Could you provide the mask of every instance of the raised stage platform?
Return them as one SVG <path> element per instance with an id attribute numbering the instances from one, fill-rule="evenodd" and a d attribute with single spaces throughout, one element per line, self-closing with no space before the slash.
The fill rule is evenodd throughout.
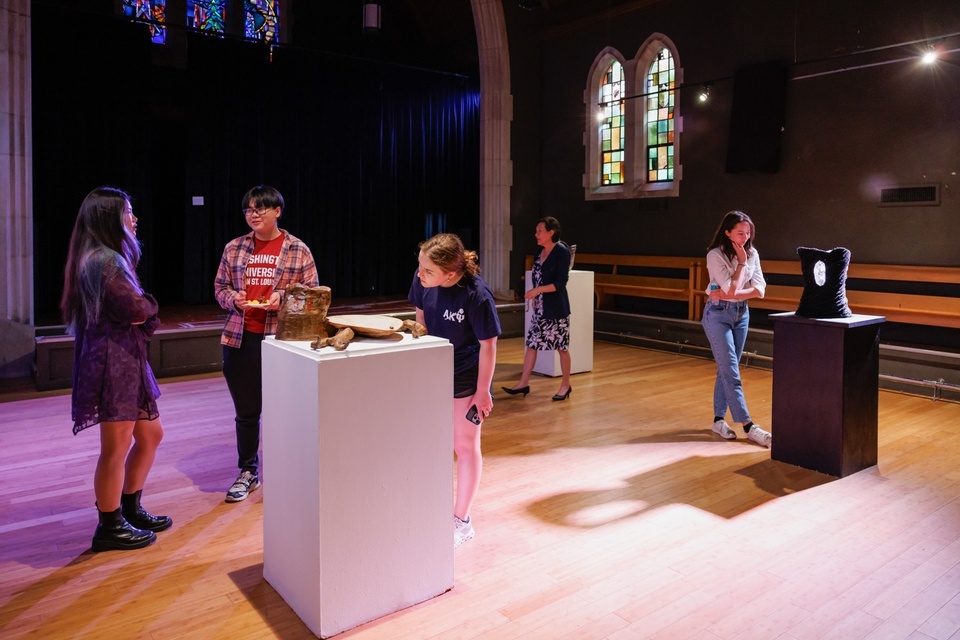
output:
<path id="1" fill-rule="evenodd" d="M 150 364 L 158 378 L 198 374 L 220 371 L 222 364 L 221 332 L 227 313 L 217 305 L 182 305 L 178 306 L 162 306 L 160 312 L 161 325 L 150 341 Z M 65 334 L 63 325 L 37 326 L 34 377 L 36 389 L 40 391 L 69 388 L 72 380 L 73 352 L 73 338 Z M 332 303 L 328 315 L 355 314 L 380 314 L 406 318 L 413 318 L 414 309 L 405 298 L 377 298 L 373 299 L 347 299 Z M 504 337 L 522 336 L 524 307 L 522 303 L 497 303 Z"/>

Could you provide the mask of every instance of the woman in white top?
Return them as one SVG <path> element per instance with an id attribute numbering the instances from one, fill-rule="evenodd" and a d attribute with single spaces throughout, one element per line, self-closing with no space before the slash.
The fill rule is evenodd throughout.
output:
<path id="1" fill-rule="evenodd" d="M 756 228 L 748 215 L 738 210 L 726 213 L 708 248 L 706 262 L 710 280 L 702 323 L 717 365 L 713 404 L 713 432 L 726 439 L 736 439 L 736 432 L 724 421 L 728 407 L 734 421 L 741 423 L 747 438 L 757 444 L 770 448 L 771 434 L 752 422 L 744 397 L 739 366 L 749 326 L 749 311 L 747 299 L 764 297 L 766 283 L 763 277 L 758 251 L 752 246 Z"/>

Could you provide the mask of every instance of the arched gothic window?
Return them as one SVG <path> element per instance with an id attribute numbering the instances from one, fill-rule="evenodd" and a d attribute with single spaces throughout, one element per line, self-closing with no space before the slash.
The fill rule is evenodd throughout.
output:
<path id="1" fill-rule="evenodd" d="M 275 43 L 279 42 L 279 30 L 280 0 L 243 0 L 246 9 L 245 32 L 245 38 Z"/>
<path id="2" fill-rule="evenodd" d="M 184 25 L 189 29 L 219 36 L 227 34 L 230 28 L 227 24 L 237 21 L 229 35 L 271 43 L 280 43 L 283 30 L 281 23 L 281 0 L 186 0 L 186 21 L 174 20 L 168 23 L 167 0 L 121 0 L 119 7 L 123 15 L 136 22 L 143 22 L 149 26 L 152 43 L 167 44 L 167 28 L 169 24 Z M 239 34 L 240 22 L 241 18 L 243 31 Z M 293 0 L 286 0 L 288 5 Z"/>
<path id="3" fill-rule="evenodd" d="M 627 120 L 627 107 L 625 97 L 630 90 L 630 71 L 619 52 L 608 47 L 597 56 L 592 66 L 584 93 L 586 131 L 584 137 L 586 156 L 586 165 L 583 182 L 587 199 L 602 199 L 622 197 L 624 186 L 628 180 L 628 150 L 633 134 Z"/>
<path id="4" fill-rule="evenodd" d="M 662 48 L 649 67 L 645 84 L 646 104 L 646 129 L 647 168 L 646 182 L 671 182 L 674 177 L 675 125 L 674 117 L 676 90 L 675 72 L 673 57 L 668 49 Z"/>
<path id="5" fill-rule="evenodd" d="M 682 174 L 680 160 L 680 137 L 682 125 L 677 98 L 682 81 L 682 71 L 676 49 L 665 35 L 657 33 L 647 38 L 633 59 L 626 60 L 614 49 L 608 47 L 598 54 L 590 70 L 584 96 L 586 110 L 584 138 L 585 152 L 584 191 L 586 200 L 677 197 Z"/>
<path id="6" fill-rule="evenodd" d="M 123 15 L 130 18 L 134 21 L 146 23 L 149 28 L 151 36 L 151 41 L 157 44 L 163 44 L 166 40 L 166 13 L 165 0 L 122 0 L 121 9 Z"/>
<path id="7" fill-rule="evenodd" d="M 682 121 L 679 102 L 676 98 L 683 81 L 683 75 L 676 48 L 664 34 L 656 33 L 648 37 L 636 55 L 636 80 L 643 98 L 634 100 L 630 113 L 637 127 L 643 131 L 637 138 L 633 156 L 635 160 L 632 189 L 633 197 L 678 197 L 682 171 L 680 160 Z"/>
<path id="8" fill-rule="evenodd" d="M 223 34 L 225 30 L 226 18 L 226 0 L 187 0 L 187 26 L 194 30 L 210 34 Z"/>

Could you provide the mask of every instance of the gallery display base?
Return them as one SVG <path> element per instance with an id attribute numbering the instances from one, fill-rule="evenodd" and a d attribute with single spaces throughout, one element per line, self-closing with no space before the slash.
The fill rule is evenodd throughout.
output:
<path id="1" fill-rule="evenodd" d="M 570 270 L 567 286 L 568 295 L 571 307 L 570 326 L 570 340 L 571 374 L 591 371 L 593 367 L 594 309 L 594 272 Z M 533 371 L 546 376 L 557 377 L 562 375 L 558 353 L 554 351 L 539 351 Z M 526 301 L 524 332 L 524 338 L 530 326 L 532 314 L 532 301 Z M 525 279 L 527 291 L 532 287 L 531 271 L 527 270 Z"/>
<path id="2" fill-rule="evenodd" d="M 854 317 L 822 320 L 803 318 L 791 313 L 771 314 L 774 325 L 772 429 L 773 438 L 771 455 L 774 459 L 842 478 L 876 464 L 878 455 L 878 413 L 879 329 L 885 318 L 881 316 L 854 315 Z"/>
<path id="3" fill-rule="evenodd" d="M 263 575 L 317 637 L 326 638 L 436 596 L 453 587 L 452 346 L 444 339 L 396 334 L 396 339 L 359 338 L 339 352 L 330 347 L 313 352 L 307 342 L 282 342 L 270 337 L 263 341 Z"/>

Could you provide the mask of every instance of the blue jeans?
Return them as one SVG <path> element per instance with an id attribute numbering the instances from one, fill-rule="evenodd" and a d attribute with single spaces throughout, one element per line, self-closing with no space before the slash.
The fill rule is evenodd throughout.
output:
<path id="1" fill-rule="evenodd" d="M 739 362 L 743 351 L 749 324 L 749 310 L 746 302 L 722 301 L 715 303 L 708 300 L 704 310 L 702 325 L 709 340 L 714 358 L 717 364 L 717 374 L 714 389 L 714 415 L 724 417 L 728 407 L 734 421 L 743 423 L 751 420 L 745 402 L 739 368 Z"/>

